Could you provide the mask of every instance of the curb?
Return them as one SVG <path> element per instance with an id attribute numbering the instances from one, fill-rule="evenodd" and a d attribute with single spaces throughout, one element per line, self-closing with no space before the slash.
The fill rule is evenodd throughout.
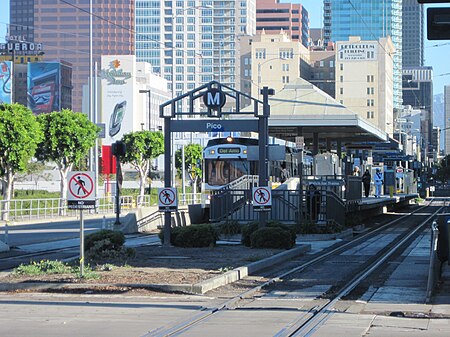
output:
<path id="1" fill-rule="evenodd" d="M 93 284 L 79 283 L 75 284 L 67 283 L 48 283 L 36 282 L 12 284 L 10 283 L 0 283 L 0 292 L 29 289 L 33 290 L 58 289 L 76 289 L 91 288 L 109 286 L 123 287 L 140 288 L 152 290 L 159 290 L 167 292 L 178 292 L 196 294 L 200 295 L 224 285 L 232 283 L 278 263 L 282 262 L 303 254 L 311 250 L 311 245 L 307 244 L 302 244 L 294 248 L 286 251 L 250 264 L 246 266 L 236 268 L 223 274 L 195 284 Z"/>

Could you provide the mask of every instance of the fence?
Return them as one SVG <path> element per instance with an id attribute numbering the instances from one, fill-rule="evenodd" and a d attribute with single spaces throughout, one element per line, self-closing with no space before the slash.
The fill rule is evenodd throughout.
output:
<path id="1" fill-rule="evenodd" d="M 9 205 L 8 220 L 13 220 L 20 221 L 42 219 L 51 218 L 59 216 L 78 216 L 78 210 L 71 210 L 67 209 L 67 203 L 65 199 L 55 198 L 49 198 L 47 199 L 14 199 L 9 201 Z M 121 196 L 121 211 L 127 211 L 133 210 L 139 207 L 151 207 L 150 195 L 145 195 L 141 197 L 136 198 L 133 196 Z M 115 214 L 115 196 L 107 196 L 96 199 L 96 209 L 86 210 L 89 214 Z M 187 205 L 195 203 L 200 203 L 201 193 L 189 193 L 179 196 L 179 205 Z M 6 220 L 6 210 L 5 208 L 7 201 L 1 199 L 0 204 L 0 220 Z"/>

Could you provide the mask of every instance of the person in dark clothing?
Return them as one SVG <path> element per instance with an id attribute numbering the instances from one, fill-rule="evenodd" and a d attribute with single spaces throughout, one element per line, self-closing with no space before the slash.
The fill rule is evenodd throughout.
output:
<path id="1" fill-rule="evenodd" d="M 370 193 L 371 175 L 368 168 L 366 170 L 362 177 L 362 182 L 363 184 L 365 197 L 368 197 Z"/>
<path id="2" fill-rule="evenodd" d="M 312 221 L 316 221 L 320 208 L 320 201 L 321 197 L 319 192 L 314 184 L 310 184 L 306 195 L 307 212 L 310 217 L 311 222 Z"/>

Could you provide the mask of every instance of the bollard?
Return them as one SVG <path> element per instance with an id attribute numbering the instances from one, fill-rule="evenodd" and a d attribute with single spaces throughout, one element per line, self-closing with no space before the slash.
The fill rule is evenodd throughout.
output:
<path id="1" fill-rule="evenodd" d="M 9 224 L 5 223 L 5 227 L 4 238 L 4 243 L 8 245 L 8 225 Z"/>
<path id="2" fill-rule="evenodd" d="M 429 189 L 427 186 L 426 191 L 426 198 L 429 198 Z"/>
<path id="3" fill-rule="evenodd" d="M 394 187 L 393 186 L 389 186 L 389 192 L 390 198 L 393 198 L 394 192 Z"/>
<path id="4" fill-rule="evenodd" d="M 106 218 L 104 214 L 102 222 L 102 227 L 100 228 L 105 229 L 106 229 Z"/>

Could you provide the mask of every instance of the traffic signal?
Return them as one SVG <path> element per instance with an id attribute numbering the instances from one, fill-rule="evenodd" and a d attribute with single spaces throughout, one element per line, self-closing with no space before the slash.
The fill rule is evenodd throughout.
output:
<path id="1" fill-rule="evenodd" d="M 450 40 L 450 8 L 427 8 L 427 36 L 428 40 Z"/>

